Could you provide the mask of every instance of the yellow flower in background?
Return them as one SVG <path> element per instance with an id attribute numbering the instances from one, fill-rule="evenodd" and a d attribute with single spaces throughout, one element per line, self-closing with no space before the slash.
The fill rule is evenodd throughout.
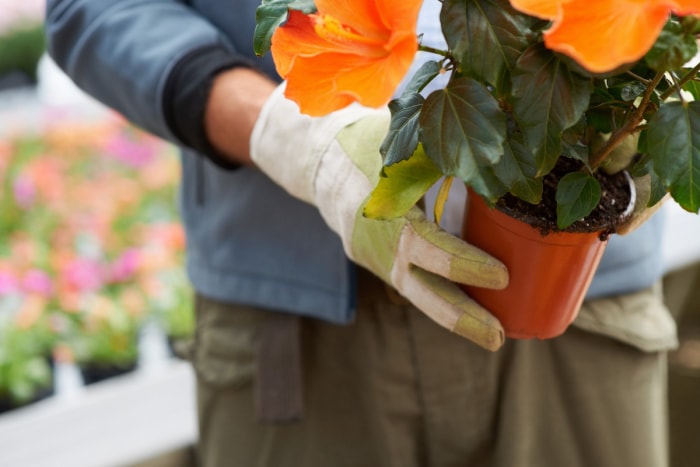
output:
<path id="1" fill-rule="evenodd" d="M 545 34 L 545 45 L 549 48 L 572 57 L 589 71 L 600 73 L 610 71 L 622 65 L 633 62 L 643 57 L 652 47 L 672 12 L 682 16 L 700 14 L 700 0 L 510 0 L 513 7 L 525 13 L 552 21 L 552 26 Z"/>
<path id="2" fill-rule="evenodd" d="M 271 49 L 278 72 L 287 81 L 286 96 L 299 104 L 302 112 L 314 116 L 324 115 L 355 102 L 372 107 L 378 107 L 387 103 L 398 85 L 408 71 L 418 47 L 416 32 L 417 17 L 422 2 L 414 0 L 316 0 L 317 13 L 306 15 L 298 11 L 291 11 L 285 25 L 277 29 L 273 35 Z"/>

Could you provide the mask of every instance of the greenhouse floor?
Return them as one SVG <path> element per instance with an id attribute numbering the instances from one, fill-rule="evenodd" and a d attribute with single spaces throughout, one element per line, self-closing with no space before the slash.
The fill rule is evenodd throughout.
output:
<path id="1" fill-rule="evenodd" d="M 0 465 L 10 467 L 123 467 L 127 466 L 154 467 L 161 465 L 171 467 L 185 467 L 193 464 L 191 449 L 196 439 L 196 421 L 193 376 L 189 364 L 178 359 L 163 361 L 157 368 L 143 369 L 72 391 L 67 391 L 29 406 L 0 415 Z"/>

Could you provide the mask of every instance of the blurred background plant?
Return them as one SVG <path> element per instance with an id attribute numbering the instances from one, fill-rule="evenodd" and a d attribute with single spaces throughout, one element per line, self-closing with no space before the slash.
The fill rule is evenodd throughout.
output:
<path id="1" fill-rule="evenodd" d="M 14 365 L 12 372 L 39 374 L 38 365 L 31 357 L 44 358 L 57 348 L 62 359 L 71 358 L 86 372 L 128 371 L 134 368 L 138 360 L 139 331 L 146 322 L 158 322 L 166 334 L 184 337 L 192 330 L 190 290 L 182 268 L 182 258 L 185 241 L 178 217 L 175 195 L 179 166 L 175 152 L 171 146 L 131 126 L 118 116 L 111 115 L 98 121 L 65 123 L 58 115 L 41 132 L 17 134 L 0 141 L 0 327 L 13 338 L 3 339 L 3 351 L 10 356 L 0 357 L 0 364 Z M 0 372 L 0 393 L 21 393 L 24 400 L 28 384 L 38 391 L 44 386 L 44 378 L 20 379 Z M 84 381 L 92 383 L 93 376 L 83 373 Z"/>
<path id="2" fill-rule="evenodd" d="M 37 82 L 36 70 L 38 62 L 45 49 L 45 44 L 42 26 L 45 0 L 0 0 L 0 89 Z"/>
<path id="3" fill-rule="evenodd" d="M 53 394 L 53 386 L 51 353 L 54 340 L 54 335 L 49 327 L 49 320 L 43 319 L 42 315 L 44 311 L 41 307 L 40 300 L 34 298 L 26 301 L 23 307 L 14 317 L 0 324 L 0 413 L 25 404 L 36 401 Z"/>

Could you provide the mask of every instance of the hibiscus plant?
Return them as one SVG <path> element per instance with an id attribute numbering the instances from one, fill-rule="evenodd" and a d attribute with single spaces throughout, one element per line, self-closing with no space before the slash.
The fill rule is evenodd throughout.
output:
<path id="1" fill-rule="evenodd" d="M 271 49 L 278 72 L 287 82 L 286 95 L 298 103 L 303 113 L 322 116 L 355 102 L 376 108 L 388 104 L 392 114 L 390 130 L 381 148 L 385 168 L 366 210 L 368 216 L 383 218 L 402 214 L 443 176 L 448 183 L 455 177 L 493 204 L 507 193 L 533 204 L 541 202 L 544 178 L 563 158 L 578 160 L 577 168 L 564 176 L 557 184 L 558 226 L 562 229 L 593 211 L 602 196 L 596 173 L 627 169 L 643 187 L 643 202 L 651 207 L 669 193 L 685 209 L 696 213 L 700 207 L 700 65 L 692 65 L 700 32 L 700 0 L 443 0 L 439 18 L 446 45 L 445 50 L 424 46 L 416 31 L 420 0 L 265 0 L 259 8 L 255 44 L 259 55 Z M 418 51 L 431 52 L 435 58 L 424 63 L 398 97 L 394 95 Z M 429 93 L 423 91 L 432 80 L 444 73 L 450 74 L 447 86 Z"/>

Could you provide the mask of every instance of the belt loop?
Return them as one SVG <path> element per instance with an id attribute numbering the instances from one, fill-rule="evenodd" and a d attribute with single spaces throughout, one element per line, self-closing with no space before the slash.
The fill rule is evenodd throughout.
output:
<path id="1" fill-rule="evenodd" d="M 301 332 L 301 318 L 297 315 L 278 313 L 271 313 L 263 324 L 257 350 L 258 358 L 255 385 L 256 412 L 259 421 L 269 423 L 297 421 L 303 417 L 303 387 L 300 330 Z"/>

